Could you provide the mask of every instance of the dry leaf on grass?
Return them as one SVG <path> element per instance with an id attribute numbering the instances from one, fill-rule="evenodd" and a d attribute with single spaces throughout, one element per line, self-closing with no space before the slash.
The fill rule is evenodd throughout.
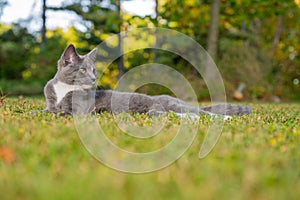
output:
<path id="1" fill-rule="evenodd" d="M 4 161 L 4 162 L 8 164 L 12 164 L 15 160 L 15 155 L 14 151 L 10 148 L 6 147 L 0 147 L 0 159 Z"/>

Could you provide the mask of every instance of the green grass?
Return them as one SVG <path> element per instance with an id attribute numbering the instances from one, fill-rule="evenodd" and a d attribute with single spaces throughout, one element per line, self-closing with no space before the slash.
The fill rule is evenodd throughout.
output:
<path id="1" fill-rule="evenodd" d="M 0 199 L 144 199 L 250 199 L 300 199 L 300 104 L 267 104 L 259 103 L 251 104 L 255 113 L 248 116 L 235 117 L 230 121 L 226 121 L 219 141 L 211 153 L 206 158 L 199 160 L 198 154 L 209 120 L 206 116 L 201 119 L 198 133 L 194 142 L 186 153 L 178 160 L 168 167 L 155 172 L 144 174 L 128 174 L 116 171 L 105 166 L 92 157 L 82 145 L 75 129 L 72 117 L 60 117 L 47 113 L 42 113 L 35 115 L 27 114 L 30 110 L 43 108 L 45 103 L 43 98 L 6 98 L 0 109 Z M 112 116 L 108 114 L 100 114 L 97 118 L 110 139 L 123 148 L 134 151 L 147 151 L 159 148 L 171 140 L 180 124 L 180 120 L 172 115 L 166 116 L 166 125 L 160 134 L 143 143 L 127 136 L 117 129 Z M 147 127 L 151 120 L 143 115 L 137 115 L 134 122 Z M 12 160 L 7 159 L 4 154 L 11 154 Z M 8 153 L 3 150 L 8 148 Z"/>

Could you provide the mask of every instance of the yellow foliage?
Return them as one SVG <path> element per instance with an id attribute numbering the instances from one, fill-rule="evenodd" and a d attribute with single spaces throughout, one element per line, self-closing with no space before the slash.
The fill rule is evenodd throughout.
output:
<path id="1" fill-rule="evenodd" d="M 79 41 L 79 39 L 77 33 L 78 31 L 74 28 L 76 27 L 70 27 L 66 30 L 63 29 L 58 27 L 59 28 L 57 28 L 53 30 L 47 30 L 46 36 L 49 38 L 56 36 L 60 36 L 66 41 L 73 44 L 78 48 L 83 48 L 87 45 L 86 42 L 82 41 Z"/>
<path id="2" fill-rule="evenodd" d="M 86 46 L 85 42 L 81 42 L 79 41 L 76 33 L 77 33 L 77 31 L 74 27 L 70 27 L 66 32 L 63 33 L 65 34 L 62 34 L 65 39 L 70 43 L 74 44 L 77 48 L 82 48 Z"/>
<path id="3" fill-rule="evenodd" d="M 107 40 L 110 36 L 110 35 L 106 33 L 103 33 L 100 35 L 100 39 L 103 41 Z"/>
<path id="4" fill-rule="evenodd" d="M 118 39 L 117 35 L 114 35 L 112 36 L 108 38 L 107 38 L 106 42 L 107 46 L 111 47 L 112 48 L 119 46 L 118 45 Z"/>
<path id="5" fill-rule="evenodd" d="M 172 21 L 168 23 L 168 25 L 170 28 L 174 28 L 178 26 L 178 22 Z"/>
<path id="6" fill-rule="evenodd" d="M 225 13 L 230 15 L 234 14 L 234 10 L 232 8 L 228 7 L 225 8 Z"/>
<path id="7" fill-rule="evenodd" d="M 22 76 L 24 80 L 28 80 L 31 76 L 32 74 L 30 70 L 26 70 L 22 72 Z"/>
<path id="8" fill-rule="evenodd" d="M 186 2 L 185 0 L 185 5 L 188 6 L 193 6 L 199 1 L 197 0 L 187 0 Z"/>
<path id="9" fill-rule="evenodd" d="M 4 24 L 0 24 L 0 36 L 2 34 L 11 28 L 11 26 L 9 25 Z"/>

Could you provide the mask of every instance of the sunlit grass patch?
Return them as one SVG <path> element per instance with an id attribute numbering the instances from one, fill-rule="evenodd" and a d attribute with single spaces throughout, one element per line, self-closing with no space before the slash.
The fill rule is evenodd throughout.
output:
<path id="1" fill-rule="evenodd" d="M 260 103 L 250 104 L 253 108 L 253 114 L 246 116 L 236 117 L 224 123 L 222 135 L 212 152 L 205 159 L 199 159 L 198 154 L 208 127 L 211 121 L 209 117 L 201 117 L 194 142 L 185 154 L 170 166 L 156 172 L 141 175 L 125 174 L 106 167 L 91 156 L 82 145 L 75 128 L 72 116 L 61 117 L 48 113 L 28 114 L 32 110 L 43 109 L 45 105 L 44 98 L 23 98 L 5 98 L 0 108 L 0 199 L 127 199 L 273 199 L 297 199 L 300 195 L 300 104 L 272 104 Z M 155 118 L 151 118 L 145 115 L 137 115 L 129 116 L 125 114 L 114 116 L 108 113 L 94 115 L 110 140 L 117 145 L 129 151 L 138 152 L 144 152 L 153 151 L 162 147 L 173 139 L 181 123 L 181 119 L 171 114 Z M 161 122 L 163 126 L 155 136 L 145 139 L 137 139 L 126 134 L 117 127 L 116 118 L 127 120 L 135 126 L 142 129 Z"/>

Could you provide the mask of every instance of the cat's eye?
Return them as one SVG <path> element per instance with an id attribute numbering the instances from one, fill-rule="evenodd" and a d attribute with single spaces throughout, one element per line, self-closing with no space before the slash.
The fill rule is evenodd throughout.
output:
<path id="1" fill-rule="evenodd" d="M 86 69 L 85 68 L 81 68 L 80 71 L 82 73 L 86 73 Z"/>

